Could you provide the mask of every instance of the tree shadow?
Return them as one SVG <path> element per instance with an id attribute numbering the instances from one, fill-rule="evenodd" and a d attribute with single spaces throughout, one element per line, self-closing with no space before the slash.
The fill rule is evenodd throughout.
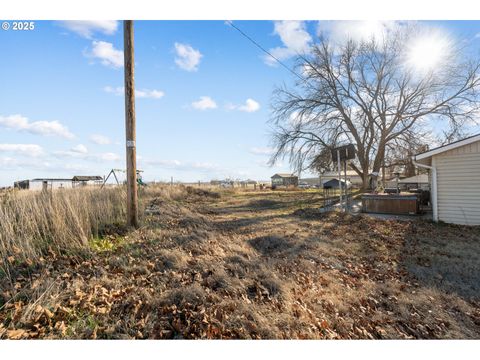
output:
<path id="1" fill-rule="evenodd" d="M 241 218 L 228 220 L 214 221 L 213 224 L 221 230 L 238 231 L 236 230 L 246 229 L 250 226 L 252 226 L 264 223 L 268 224 L 271 220 L 286 218 L 292 216 L 289 214 L 282 214 L 280 215 L 273 215 L 257 216 L 253 216 L 249 218 Z"/>
<path id="2" fill-rule="evenodd" d="M 220 212 L 217 208 L 216 212 L 220 214 L 221 213 L 231 213 L 236 212 L 240 213 L 247 212 L 253 212 L 273 210 L 288 209 L 294 207 L 312 207 L 316 205 L 321 206 L 323 200 L 321 197 L 312 195 L 307 198 L 295 199 L 281 199 L 277 200 L 267 199 L 252 200 L 244 204 L 237 205 L 231 206 L 225 206 Z"/>

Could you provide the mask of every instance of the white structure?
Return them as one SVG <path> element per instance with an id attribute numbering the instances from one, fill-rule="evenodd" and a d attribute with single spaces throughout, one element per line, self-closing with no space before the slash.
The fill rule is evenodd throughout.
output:
<path id="1" fill-rule="evenodd" d="M 431 198 L 434 221 L 443 221 L 449 223 L 472 225 L 480 225 L 480 134 L 416 155 L 413 159 L 416 166 L 429 169 L 431 184 Z"/>
<path id="2" fill-rule="evenodd" d="M 363 183 L 363 179 L 359 176 L 357 172 L 353 170 L 347 170 L 347 180 L 352 184 L 356 186 L 361 186 Z M 329 171 L 320 175 L 322 185 L 327 182 L 334 179 L 338 179 L 338 171 Z M 341 173 L 342 179 L 342 181 L 344 176 L 344 172 L 342 169 Z"/>
<path id="3" fill-rule="evenodd" d="M 18 181 L 14 183 L 14 188 L 18 189 L 29 190 L 50 190 L 59 189 L 74 188 L 82 186 L 101 186 L 103 182 L 103 178 L 100 176 L 75 176 L 71 179 L 63 178 L 38 178 L 30 180 L 26 180 Z"/>
<path id="4" fill-rule="evenodd" d="M 35 179 L 19 181 L 14 183 L 14 187 L 18 189 L 33 190 L 49 190 L 67 188 L 72 188 L 73 184 L 71 179 L 62 179 L 40 178 Z"/>

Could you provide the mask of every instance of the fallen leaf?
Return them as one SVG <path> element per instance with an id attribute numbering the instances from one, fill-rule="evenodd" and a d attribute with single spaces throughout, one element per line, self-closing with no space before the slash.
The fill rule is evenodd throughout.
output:
<path id="1" fill-rule="evenodd" d="M 17 340 L 23 337 L 24 334 L 26 333 L 25 330 L 20 329 L 17 329 L 13 330 L 7 330 L 7 338 L 14 340 Z"/>

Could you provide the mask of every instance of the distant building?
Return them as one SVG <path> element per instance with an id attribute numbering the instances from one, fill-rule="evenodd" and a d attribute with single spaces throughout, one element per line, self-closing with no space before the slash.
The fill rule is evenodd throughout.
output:
<path id="1" fill-rule="evenodd" d="M 103 177 L 99 176 L 75 176 L 72 178 L 37 178 L 29 180 L 23 180 L 14 182 L 14 189 L 31 190 L 49 190 L 58 189 L 73 188 L 81 186 L 88 186 L 103 185 Z"/>
<path id="2" fill-rule="evenodd" d="M 74 176 L 72 179 L 72 183 L 73 187 L 81 186 L 96 185 L 102 185 L 104 180 L 102 176 Z"/>
<path id="3" fill-rule="evenodd" d="M 278 174 L 274 174 L 271 178 L 272 187 L 273 189 L 280 186 L 289 187 L 289 186 L 296 187 L 298 186 L 298 176 L 292 174 L 276 173 Z"/>
<path id="4" fill-rule="evenodd" d="M 360 186 L 363 184 L 363 180 L 357 172 L 353 170 L 347 170 L 347 181 L 350 181 L 350 183 L 356 186 Z M 338 179 L 338 171 L 329 171 L 324 173 L 320 175 L 320 177 L 322 184 L 322 185 L 329 181 L 333 179 Z M 342 169 L 341 174 L 342 180 L 345 175 L 344 171 Z"/>
<path id="5" fill-rule="evenodd" d="M 35 179 L 18 181 L 14 183 L 14 189 L 33 190 L 48 190 L 66 188 L 72 188 L 73 186 L 72 179 L 56 178 L 37 178 Z"/>

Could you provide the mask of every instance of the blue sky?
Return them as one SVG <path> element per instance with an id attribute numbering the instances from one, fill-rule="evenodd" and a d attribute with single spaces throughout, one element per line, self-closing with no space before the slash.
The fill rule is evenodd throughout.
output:
<path id="1" fill-rule="evenodd" d="M 275 172 L 288 172 L 290 167 L 286 161 L 271 168 L 265 165 L 271 151 L 269 133 L 270 103 L 274 87 L 293 82 L 292 74 L 265 58 L 265 54 L 223 21 L 135 21 L 135 39 L 137 134 L 138 167 L 144 170 L 144 180 L 169 180 L 194 181 L 225 177 L 267 179 Z M 35 21 L 35 29 L 31 31 L 0 31 L 0 186 L 12 185 L 15 180 L 39 177 L 68 177 L 79 174 L 105 175 L 113 168 L 124 168 L 124 101 L 122 96 L 123 76 L 123 39 L 121 22 L 109 21 L 75 22 Z M 236 21 L 235 24 L 291 67 L 293 54 L 303 50 L 314 41 L 318 28 L 327 27 L 335 34 L 335 29 L 342 28 L 345 22 L 311 21 L 307 22 Z M 428 24 L 440 28 L 457 41 L 466 41 L 478 57 L 480 41 L 480 22 L 441 21 Z M 347 26 L 365 28 L 361 23 L 350 22 Z"/>

